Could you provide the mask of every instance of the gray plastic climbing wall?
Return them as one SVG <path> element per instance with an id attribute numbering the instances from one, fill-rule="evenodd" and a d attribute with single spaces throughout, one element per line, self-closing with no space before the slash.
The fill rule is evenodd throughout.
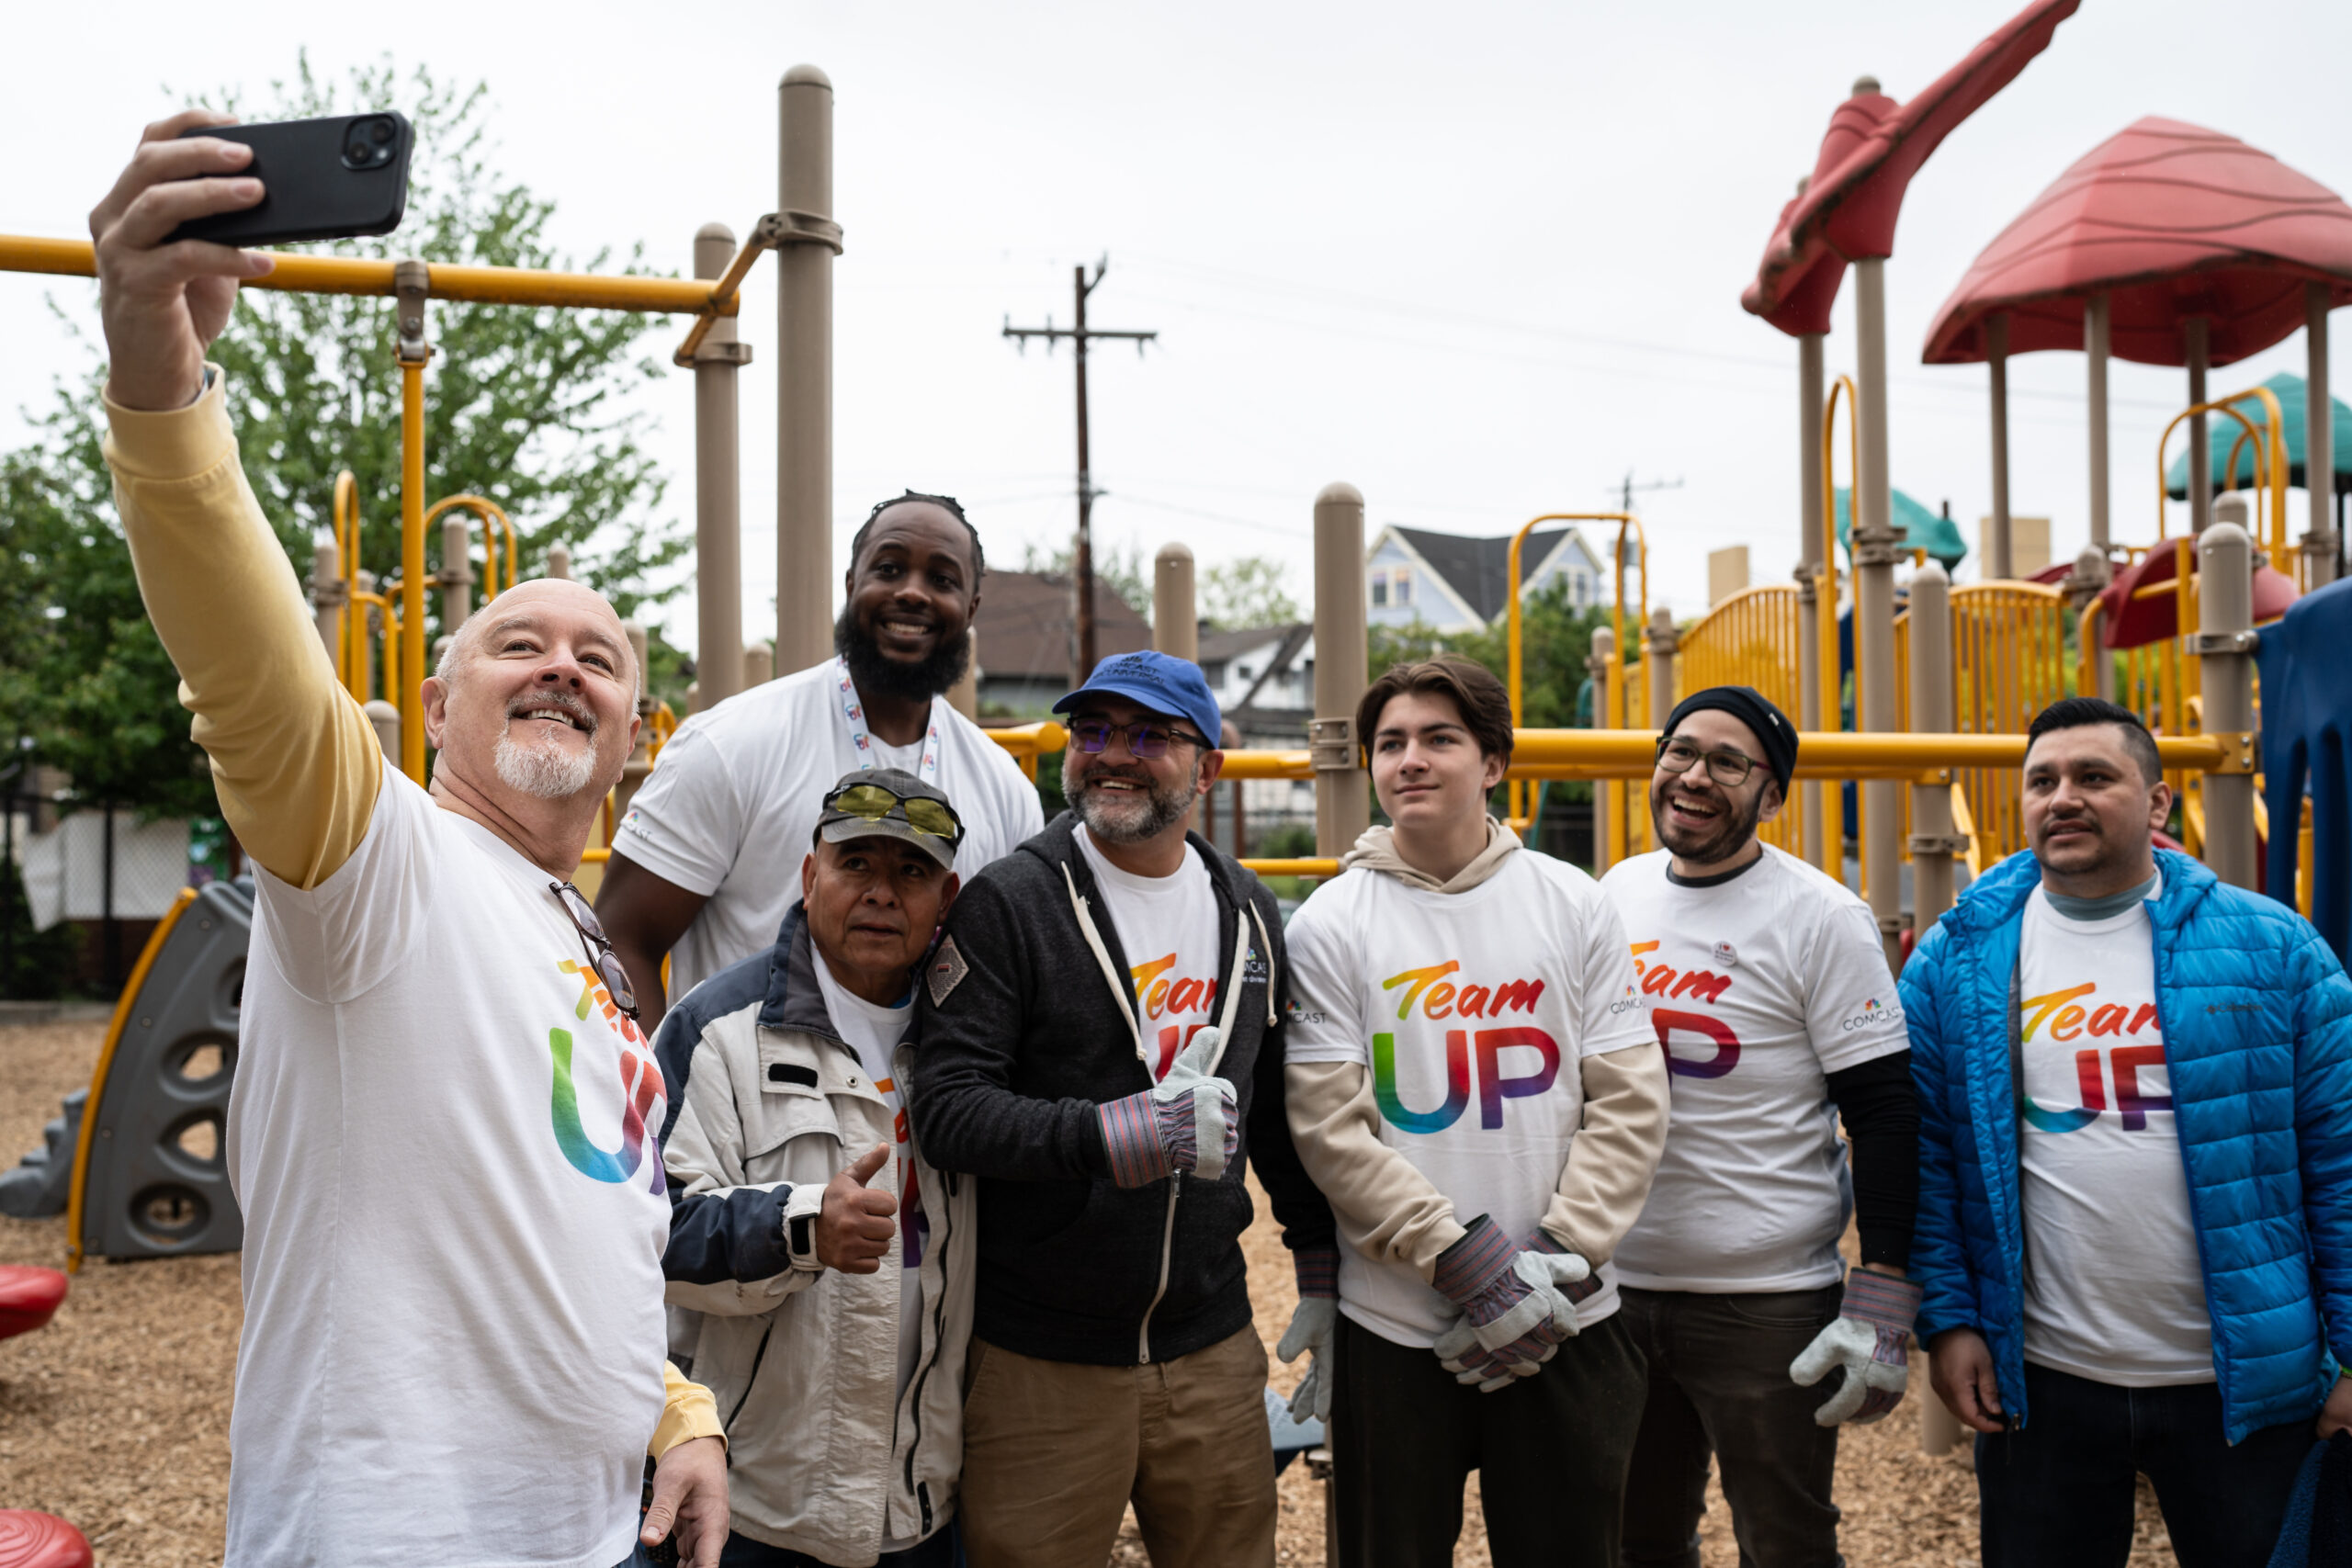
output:
<path id="1" fill-rule="evenodd" d="M 105 1077 L 86 1114 L 91 1123 L 79 1240 L 83 1256 L 119 1259 L 238 1250 L 242 1244 L 242 1217 L 231 1192 L 225 1167 L 226 1122 L 254 900 L 251 880 L 206 885 L 165 934 L 134 996 Z"/>

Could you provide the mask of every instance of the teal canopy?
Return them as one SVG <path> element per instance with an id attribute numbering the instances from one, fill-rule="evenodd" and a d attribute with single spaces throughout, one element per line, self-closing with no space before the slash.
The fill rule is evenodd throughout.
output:
<path id="1" fill-rule="evenodd" d="M 1949 570 L 1965 557 L 1968 549 L 1954 523 L 1931 511 L 1898 489 L 1892 491 L 1892 521 L 1905 548 L 1922 548 Z M 1849 491 L 1841 487 L 1835 491 L 1836 530 L 1839 545 L 1848 547 Z"/>
<path id="2" fill-rule="evenodd" d="M 2263 383 L 2279 400 L 2290 468 L 2289 484 L 2305 488 L 2306 385 L 2302 378 L 2282 372 Z M 2256 470 L 2251 441 L 2240 451 L 2235 482 L 2222 471 L 2233 446 L 2244 436 L 2244 427 L 2225 414 L 2213 414 L 2207 419 L 2212 479 L 2218 490 L 2251 487 Z M 2352 407 L 2331 396 L 2333 417 L 2333 460 L 2335 491 L 2352 491 Z M 2182 440 L 2165 476 L 2168 499 L 2186 500 L 2188 457 L 2186 441 Z M 2260 400 L 2250 395 L 2232 402 L 2259 427 L 2267 415 Z"/>

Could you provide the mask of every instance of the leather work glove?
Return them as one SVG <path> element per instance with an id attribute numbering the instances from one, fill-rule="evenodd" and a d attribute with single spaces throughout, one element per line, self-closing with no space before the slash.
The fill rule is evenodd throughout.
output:
<path id="1" fill-rule="evenodd" d="M 1208 1072 L 1220 1043 L 1220 1032 L 1213 1026 L 1201 1029 L 1174 1060 L 1164 1077 L 1152 1089 L 1097 1107 L 1098 1118 L 1114 1183 L 1120 1188 L 1140 1188 L 1178 1172 L 1195 1174 L 1207 1180 L 1220 1179 L 1238 1147 L 1240 1132 L 1234 1085 Z"/>
<path id="2" fill-rule="evenodd" d="M 1293 1256 L 1301 1301 L 1276 1348 L 1277 1359 L 1288 1365 L 1305 1352 L 1311 1359 L 1305 1375 L 1288 1399 L 1290 1419 L 1301 1423 L 1310 1418 L 1329 1424 L 1332 1401 L 1332 1350 L 1337 1317 L 1336 1279 L 1338 1261 L 1337 1250 L 1317 1248 L 1299 1251 Z"/>
<path id="3" fill-rule="evenodd" d="M 1840 1314 L 1791 1364 L 1791 1380 L 1800 1386 L 1814 1386 L 1834 1369 L 1844 1370 L 1844 1382 L 1815 1413 L 1815 1421 L 1823 1427 L 1875 1422 L 1893 1411 L 1904 1396 L 1908 1376 L 1907 1340 L 1924 1293 L 1921 1285 L 1859 1267 L 1848 1274 Z"/>
<path id="4" fill-rule="evenodd" d="M 1487 1215 L 1472 1222 L 1465 1235 L 1439 1257 L 1431 1283 L 1464 1309 L 1464 1318 L 1438 1340 L 1432 1349 L 1457 1382 L 1492 1393 L 1518 1377 L 1532 1376 L 1578 1327 L 1569 1289 L 1589 1278 L 1591 1269 L 1584 1258 L 1559 1247 L 1539 1229 L 1534 1244 L 1513 1245 Z"/>

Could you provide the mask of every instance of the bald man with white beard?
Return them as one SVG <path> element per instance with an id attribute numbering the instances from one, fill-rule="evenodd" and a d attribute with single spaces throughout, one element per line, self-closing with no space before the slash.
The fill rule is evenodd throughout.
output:
<path id="1" fill-rule="evenodd" d="M 675 1526 L 682 1562 L 714 1568 L 728 1530 L 724 1443 L 707 1394 L 665 1366 L 661 1262 L 670 1212 L 656 1146 L 667 1094 L 620 965 L 569 876 L 633 744 L 639 670 L 610 604 L 576 582 L 526 581 L 462 626 L 423 694 L 427 739 L 440 753 L 429 791 L 385 763 L 366 716 L 337 683 L 288 563 L 242 470 L 220 372 L 203 360 L 243 279 L 268 272 L 268 255 L 166 237 L 183 220 L 260 200 L 243 145 L 180 132 L 225 120 L 192 110 L 152 126 L 115 188 L 91 215 L 110 366 L 107 455 L 142 593 L 210 761 L 223 813 L 254 865 L 257 897 L 227 1138 L 227 1166 L 245 1220 L 243 1327 L 233 1414 L 226 1563 L 246 1565 L 481 1563 L 588 1568 L 636 1563 Z M 638 1501 L 648 1452 L 658 1460 L 654 1501 L 641 1523 Z"/>

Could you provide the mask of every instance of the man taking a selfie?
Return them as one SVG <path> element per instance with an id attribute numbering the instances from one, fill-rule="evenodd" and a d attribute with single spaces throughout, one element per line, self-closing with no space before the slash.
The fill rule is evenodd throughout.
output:
<path id="1" fill-rule="evenodd" d="M 203 357 L 233 308 L 238 282 L 270 271 L 268 255 L 166 237 L 186 219 L 250 208 L 264 195 L 241 144 L 177 133 L 226 119 L 198 109 L 153 125 L 115 187 L 91 214 L 109 362 L 107 457 L 145 604 L 175 666 L 227 818 L 254 867 L 257 894 L 225 1156 L 246 1227 L 226 1550 L 232 1568 L 482 1562 L 587 1568 L 635 1562 L 676 1523 L 682 1562 L 716 1568 L 728 1518 L 724 1445 L 707 1393 L 664 1373 L 661 1259 L 670 1211 L 651 1140 L 667 1096 L 623 972 L 570 875 L 633 743 L 639 673 L 618 619 L 601 595 L 567 581 L 519 583 L 459 626 L 423 694 L 427 739 L 440 752 L 429 792 L 385 763 L 368 719 L 336 681 L 288 558 L 243 473 L 221 373 Z M 639 1503 L 649 1443 L 661 1466 L 641 1529 Z"/>

